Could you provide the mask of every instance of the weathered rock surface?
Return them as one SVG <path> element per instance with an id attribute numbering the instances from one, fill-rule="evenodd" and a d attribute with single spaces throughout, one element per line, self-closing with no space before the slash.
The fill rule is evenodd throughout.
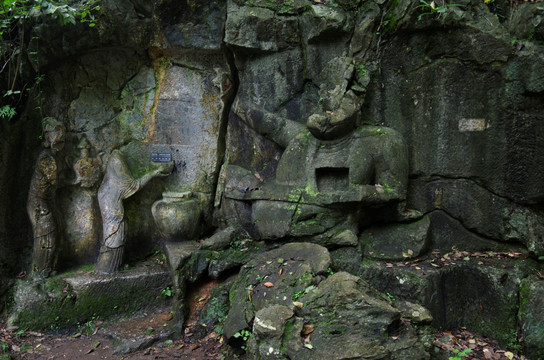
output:
<path id="1" fill-rule="evenodd" d="M 520 324 L 521 330 L 524 340 L 524 346 L 527 356 L 532 359 L 540 358 L 544 356 L 544 331 L 542 327 L 542 322 L 544 319 L 544 315 L 543 311 L 544 307 L 544 285 L 542 280 L 534 276 L 530 276 L 522 281 L 520 289 L 520 305 L 518 315 L 518 320 Z"/>
<path id="2" fill-rule="evenodd" d="M 241 270 L 238 278 L 231 289 L 230 298 L 231 307 L 224 324 L 224 336 L 230 340 L 236 333 L 248 328 L 253 321 L 256 312 L 272 304 L 277 305 L 292 306 L 292 302 L 302 295 L 308 288 L 314 284 L 314 277 L 325 273 L 331 264 L 330 256 L 326 248 L 315 244 L 307 243 L 289 243 L 280 248 L 263 253 L 250 260 Z"/>
<path id="3" fill-rule="evenodd" d="M 151 152 L 171 153 L 176 170 L 170 178 L 156 180 L 125 204 L 128 226 L 127 259 L 134 261 L 157 249 L 165 238 L 191 240 L 217 232 L 197 249 L 194 243 L 169 244 L 167 252 L 180 307 L 186 286 L 206 277 L 218 278 L 245 265 L 231 300 L 250 305 L 246 310 L 233 306 L 226 331 L 231 335 L 249 326 L 255 314 L 272 321 L 278 331 L 303 326 L 291 304 L 293 297 L 301 298 L 326 272 L 283 254 L 283 262 L 253 256 L 274 246 L 272 241 L 311 241 L 333 249 L 327 266 L 361 275 L 382 292 L 426 306 L 433 313 L 433 324 L 471 327 L 498 338 L 515 329 L 516 313 L 521 323 L 528 353 L 540 355 L 544 346 L 530 317 L 539 306 L 540 285 L 536 279 L 523 280 L 536 265 L 483 267 L 461 262 L 447 269 L 380 269 L 367 258 L 425 260 L 431 250 L 499 251 L 515 244 L 536 259 L 544 254 L 544 146 L 544 28 L 542 3 L 492 2 L 461 0 L 425 15 L 420 0 L 308 1 L 233 0 L 214 2 L 180 1 L 102 0 L 96 28 L 80 23 L 63 28 L 49 17 L 29 21 L 20 42 L 9 47 L 22 53 L 20 69 L 0 73 L 3 88 L 22 91 L 15 120 L 0 119 L 0 297 L 7 292 L 12 277 L 31 266 L 28 249 L 32 241 L 24 205 L 35 158 L 39 150 L 42 116 L 55 116 L 67 126 L 65 186 L 58 192 L 63 221 L 64 244 L 60 255 L 62 272 L 72 264 L 92 263 L 96 255 L 101 219 L 94 199 L 98 186 L 83 187 L 74 183 L 73 163 L 79 156 L 77 145 L 83 135 L 90 141 L 90 155 L 104 166 L 114 148 L 123 151 L 134 174 L 144 174 L 151 165 Z M 388 154 L 406 164 L 406 182 L 392 202 L 378 208 L 348 200 L 353 196 L 349 174 L 366 169 L 370 186 L 393 192 L 376 174 L 394 164 L 390 160 L 371 170 L 367 163 L 382 159 L 375 147 L 388 147 L 384 132 L 395 133 L 406 146 L 405 151 Z M 165 193 L 192 192 L 191 223 L 164 235 L 151 216 L 151 206 Z M 360 128 L 372 129 L 374 143 L 353 143 L 347 150 L 364 163 L 357 170 L 341 163 L 348 155 L 335 152 L 330 139 L 318 140 L 311 134 L 324 132 L 340 137 Z M 233 203 L 224 196 L 231 186 L 242 197 L 251 197 L 278 178 L 297 182 L 297 201 L 278 199 L 277 187 L 270 191 L 277 202 L 262 199 Z M 322 187 L 344 192 L 329 208 L 312 202 Z M 51 301 L 67 306 L 74 300 L 61 292 L 46 300 L 43 289 L 27 286 L 36 301 Z M 274 357 L 279 338 L 262 327 L 257 329 L 275 351 L 255 345 L 252 352 Z M 292 287 L 281 288 L 280 270 L 298 276 Z M 275 319 L 263 299 L 275 299 L 281 317 Z M 39 91 L 26 92 L 37 75 L 42 80 Z M 178 222 L 177 214 L 164 221 L 173 229 Z M 254 261 L 265 261 L 261 280 Z M 315 158 L 324 166 L 304 167 Z M 312 145 L 315 151 L 293 153 Z M 306 188 L 309 180 L 316 180 L 316 188 Z M 302 348 L 300 357 L 313 352 Z"/>
<path id="4" fill-rule="evenodd" d="M 396 300 L 405 300 L 425 306 L 431 312 L 433 319 L 432 324 L 437 327 L 450 328 L 465 326 L 485 336 L 493 337 L 505 345 L 510 342 L 512 333 L 516 332 L 521 280 L 534 272 L 535 262 L 524 259 L 512 261 L 491 260 L 477 265 L 478 260 L 461 258 L 446 266 L 426 262 L 414 263 L 411 267 L 404 264 L 390 264 L 365 261 L 364 266 L 358 269 L 360 276 L 380 291 L 387 293 Z"/>
<path id="5" fill-rule="evenodd" d="M 289 243 L 280 248 L 260 254 L 243 267 L 238 278 L 232 286 L 230 294 L 230 309 L 224 323 L 224 336 L 234 342 L 246 336 L 248 330 L 253 333 L 247 344 L 250 358 L 277 359 L 301 359 L 326 358 L 337 359 L 360 358 L 413 358 L 424 359 L 429 357 L 413 328 L 400 322 L 401 312 L 393 307 L 389 299 L 372 288 L 366 281 L 344 272 L 327 277 L 326 270 L 331 266 L 329 252 L 321 246 L 309 243 Z M 423 324 L 433 320 L 427 310 L 418 305 L 405 303 L 402 308 L 416 323 Z"/>
<path id="6" fill-rule="evenodd" d="M 379 358 L 429 359 L 428 355 L 412 328 L 401 323 L 399 311 L 393 307 L 386 297 L 378 293 L 363 280 L 347 273 L 340 272 L 330 276 L 300 298 L 301 308 L 278 305 L 272 305 L 262 309 L 256 313 L 253 325 L 253 336 L 249 342 L 250 356 L 255 358 L 272 359 L 305 359 L 326 358 L 330 359 Z"/>
<path id="7" fill-rule="evenodd" d="M 404 224 L 404 223 L 374 227 L 371 227 L 362 232 L 360 239 L 364 252 L 365 257 L 387 260 L 401 260 L 405 258 L 417 257 L 428 251 L 429 246 L 430 224 L 430 219 L 426 217 L 410 224 Z"/>
<path id="8" fill-rule="evenodd" d="M 472 238 L 483 247 L 490 246 L 489 242 L 475 239 L 477 235 L 502 241 L 517 241 L 523 243 L 532 252 L 539 254 L 543 251 L 543 246 L 541 233 L 544 222 L 541 210 L 537 208 L 525 207 L 490 192 L 479 186 L 476 182 L 464 179 L 451 180 L 446 179 L 431 181 L 424 181 L 418 180 L 412 182 L 409 200 L 410 205 L 424 212 L 429 212 L 435 209 L 442 210 L 460 223 L 466 229 L 471 229 L 473 234 Z M 468 234 L 458 227 L 454 234 L 462 238 L 466 238 Z M 444 234 L 435 240 L 439 243 L 446 241 Z M 460 240 L 460 244 L 467 241 Z"/>

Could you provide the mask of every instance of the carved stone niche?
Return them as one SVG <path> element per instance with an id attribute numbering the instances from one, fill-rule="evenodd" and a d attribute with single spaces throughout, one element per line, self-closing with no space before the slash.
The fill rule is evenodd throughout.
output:
<path id="1" fill-rule="evenodd" d="M 319 192 L 329 191 L 333 191 L 339 189 L 345 189 L 349 187 L 349 168 L 330 168 L 315 168 L 315 174 L 317 186 Z"/>

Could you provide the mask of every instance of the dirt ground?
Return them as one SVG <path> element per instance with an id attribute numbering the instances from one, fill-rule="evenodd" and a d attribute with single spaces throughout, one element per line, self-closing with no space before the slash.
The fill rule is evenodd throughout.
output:
<path id="1" fill-rule="evenodd" d="M 0 359 L 23 359 L 27 360 L 42 359 L 118 359 L 136 360 L 143 359 L 192 359 L 219 360 L 231 357 L 232 351 L 224 344 L 221 336 L 213 332 L 203 339 L 196 341 L 191 340 L 190 332 L 178 338 L 159 340 L 149 347 L 127 354 L 113 354 L 114 351 L 119 349 L 119 341 L 111 336 L 111 328 L 94 327 L 94 331 L 89 334 L 78 333 L 69 335 L 47 334 L 29 331 L 22 331 L 16 328 L 5 328 L 5 318 L 0 325 L 0 343 L 6 351 L 0 351 Z M 163 325 L 165 310 L 157 314 L 151 314 L 120 322 L 116 327 L 124 327 L 127 332 L 134 332 L 138 330 L 145 339 L 145 332 Z M 126 336 L 124 341 L 131 341 L 131 336 Z"/>
<path id="2" fill-rule="evenodd" d="M 76 331 L 70 334 L 46 333 L 40 333 L 6 326 L 6 318 L 0 318 L 0 360 L 15 359 L 35 360 L 40 359 L 114 359 L 118 360 L 181 359 L 217 360 L 237 357 L 241 359 L 238 355 L 233 355 L 233 350 L 224 343 L 222 336 L 212 331 L 207 336 L 200 340 L 193 340 L 194 330 L 198 323 L 198 314 L 204 305 L 210 298 L 210 291 L 219 284 L 213 281 L 199 287 L 189 294 L 189 314 L 184 332 L 182 336 L 171 335 L 174 319 L 170 308 L 157 309 L 152 312 L 142 312 L 130 318 L 109 322 L 95 321 L 86 323 L 80 332 Z M 143 349 L 126 354 L 119 353 L 121 349 L 132 346 L 136 346 L 129 342 L 145 341 L 149 339 L 154 342 L 150 346 L 143 344 Z M 129 345 L 125 346 L 120 346 L 120 339 Z"/>
<path id="3" fill-rule="evenodd" d="M 141 350 L 127 355 L 116 355 L 112 354 L 112 347 L 111 338 L 98 334 L 89 336 L 83 335 L 77 338 L 69 336 L 55 336 L 51 335 L 35 336 L 30 335 L 20 341 L 18 348 L 11 348 L 15 351 L 19 349 L 19 352 L 12 352 L 15 359 L 134 359 L 212 359 L 217 360 L 221 359 L 225 356 L 221 349 L 221 345 L 216 341 L 206 341 L 196 344 L 187 344 L 180 340 L 175 340 L 169 346 L 164 342 L 155 345 L 145 350 Z"/>

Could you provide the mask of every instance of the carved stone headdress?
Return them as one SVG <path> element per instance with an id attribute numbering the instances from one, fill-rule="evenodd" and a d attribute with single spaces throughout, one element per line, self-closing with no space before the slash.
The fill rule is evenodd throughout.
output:
<path id="1" fill-rule="evenodd" d="M 52 117 L 47 117 L 42 120 L 43 134 L 44 134 L 43 139 L 43 144 L 45 148 L 50 147 L 51 144 L 50 144 L 46 134 L 50 132 L 58 131 L 63 130 L 61 131 L 66 131 L 66 127 L 59 121 L 56 119 Z"/>

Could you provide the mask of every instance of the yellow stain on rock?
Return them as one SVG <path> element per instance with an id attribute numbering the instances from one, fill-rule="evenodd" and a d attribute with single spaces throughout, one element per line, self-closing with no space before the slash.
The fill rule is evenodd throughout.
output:
<path id="1" fill-rule="evenodd" d="M 155 135 L 156 125 L 155 115 L 158 107 L 160 92 L 161 94 L 162 85 L 166 75 L 166 69 L 170 63 L 169 57 L 164 56 L 154 58 L 153 62 L 153 66 L 155 74 L 155 91 L 153 100 L 153 104 L 150 110 L 150 118 L 145 117 L 145 123 L 147 123 L 148 131 L 148 137 L 142 142 L 147 143 L 153 140 Z M 144 105 L 145 107 L 147 102 L 145 102 Z"/>

